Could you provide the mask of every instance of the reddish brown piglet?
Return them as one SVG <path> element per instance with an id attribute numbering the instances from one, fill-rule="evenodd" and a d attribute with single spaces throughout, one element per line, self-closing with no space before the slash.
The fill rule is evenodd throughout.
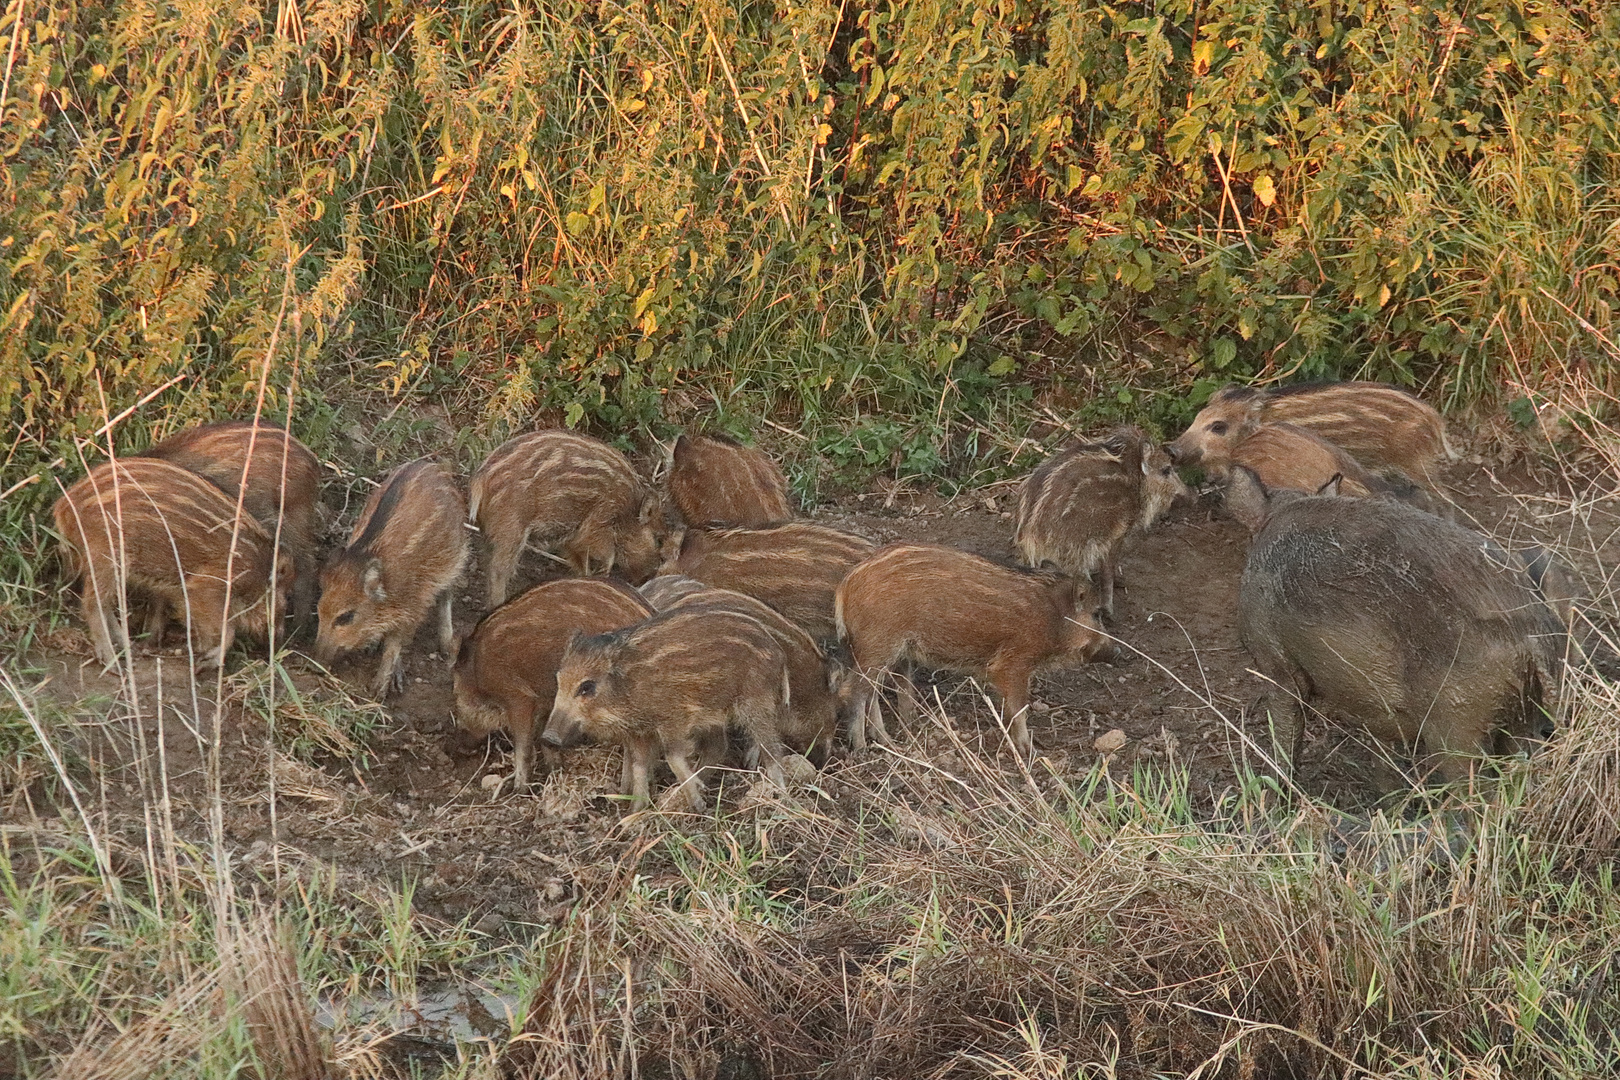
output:
<path id="1" fill-rule="evenodd" d="M 345 547 L 330 560 L 322 572 L 316 657 L 327 664 L 341 654 L 383 643 L 383 651 L 373 687 L 379 699 L 404 684 L 400 658 L 404 647 L 437 606 L 440 646 L 445 656 L 451 655 L 454 644 L 450 590 L 463 574 L 468 552 L 465 504 L 453 477 L 439 464 L 425 458 L 399 467 L 369 497 Z"/>
<path id="2" fill-rule="evenodd" d="M 637 584 L 656 570 L 660 549 L 654 523 L 660 507 L 623 454 L 599 440 L 561 430 L 548 430 L 517 437 L 498 447 L 474 473 L 470 490 L 470 511 L 489 548 L 488 603 L 491 609 L 502 604 L 524 548 L 530 541 L 557 550 L 578 574 L 620 572 Z"/>
<path id="3" fill-rule="evenodd" d="M 990 680 L 1001 694 L 1003 714 L 1017 752 L 1027 759 L 1033 751 L 1025 717 L 1031 677 L 1042 668 L 1080 663 L 1108 655 L 1112 646 L 1095 621 L 1084 588 L 1067 576 L 1003 566 L 975 554 L 942 545 L 901 543 L 888 545 L 851 571 L 837 591 L 837 631 L 852 653 L 854 670 L 846 705 L 853 748 L 863 748 L 868 709 L 875 739 L 889 741 L 872 693 L 877 682 L 905 657 L 926 666 L 966 672 Z"/>
<path id="4" fill-rule="evenodd" d="M 686 525 L 760 527 L 793 518 L 787 483 L 778 465 L 765 454 L 721 435 L 682 435 L 676 440 L 667 482 L 671 502 Z"/>
<path id="5" fill-rule="evenodd" d="M 676 553 L 666 562 L 661 573 L 686 575 L 713 586 L 741 592 L 765 601 L 820 642 L 835 636 L 834 595 L 841 580 L 850 569 L 873 552 L 877 546 L 865 538 L 801 520 L 758 529 L 687 530 Z"/>
<path id="6" fill-rule="evenodd" d="M 253 421 L 226 421 L 201 425 L 176 434 L 142 452 L 140 457 L 161 459 L 200 475 L 218 486 L 234 503 L 240 489 L 244 507 L 291 556 L 297 575 L 292 595 L 293 617 L 301 619 L 313 612 L 317 579 L 317 512 L 321 472 L 318 460 L 307 447 L 280 427 Z"/>
<path id="7" fill-rule="evenodd" d="M 1025 564 L 1036 567 L 1049 562 L 1073 577 L 1099 581 L 1101 611 L 1111 619 L 1114 613 L 1113 595 L 1119 557 L 1128 541 L 1148 529 L 1186 489 L 1166 451 L 1152 442 L 1138 427 L 1116 429 L 1105 441 L 1074 446 L 1051 456 L 1023 484 L 1017 511 L 1015 543 Z"/>
<path id="8" fill-rule="evenodd" d="M 566 645 L 576 632 L 593 635 L 625 627 L 651 617 L 653 610 L 637 593 L 620 583 L 599 579 L 562 579 L 540 584 L 487 615 L 461 644 L 452 675 L 457 716 L 464 730 L 477 737 L 505 729 L 514 742 L 514 788 L 520 791 L 528 785 L 533 732 L 537 717 L 542 725 L 550 714 L 557 687 L 556 677 Z"/>
<path id="9" fill-rule="evenodd" d="M 185 615 L 191 651 L 200 655 L 199 667 L 218 666 L 238 632 L 262 638 L 274 613 L 282 610 L 296 574 L 289 555 L 277 550 L 269 534 L 212 483 L 190 471 L 161 460 L 134 458 L 100 465 L 66 491 L 53 506 L 53 516 L 70 579 L 84 578 L 82 607 L 97 657 L 109 667 L 129 644 L 125 618 L 130 594 L 144 595 L 164 614 L 171 608 Z M 270 591 L 273 574 L 278 592 Z"/>
<path id="10" fill-rule="evenodd" d="M 775 639 L 787 662 L 791 702 L 786 726 L 780 730 L 786 745 L 819 765 L 824 764 L 838 725 L 838 708 L 826 654 L 808 634 L 763 601 L 736 591 L 699 585 L 697 589 L 679 591 L 660 610 L 679 610 L 700 608 L 736 611 L 756 619 Z M 757 762 L 749 761 L 749 768 L 756 767 Z"/>
<path id="11" fill-rule="evenodd" d="M 567 647 L 557 678 L 557 695 L 541 741 L 559 750 L 586 741 L 621 744 L 625 751 L 621 786 L 637 809 L 650 802 L 650 772 L 660 755 L 667 760 L 694 811 L 706 810 L 702 773 L 726 754 L 728 728 L 738 731 L 764 760 L 767 776 L 784 786 L 783 760 L 787 753 L 779 732 L 789 724 L 790 687 L 786 661 L 776 640 L 755 618 L 733 611 L 698 607 L 668 611 L 634 627 L 598 636 L 576 636 Z"/>
<path id="12" fill-rule="evenodd" d="M 1257 407 L 1233 424 L 1221 419 L 1202 424 L 1196 423 L 1167 447 L 1177 464 L 1200 466 L 1223 483 L 1234 466 L 1252 470 L 1269 490 L 1289 490 L 1314 494 L 1338 477 L 1338 492 L 1346 496 L 1363 497 L 1381 495 L 1429 506 L 1429 497 L 1408 480 L 1374 475 L 1346 451 L 1307 430 L 1288 424 L 1262 420 Z"/>
<path id="13" fill-rule="evenodd" d="M 1303 430 L 1348 454 L 1367 470 L 1378 472 L 1393 470 L 1437 492 L 1440 461 L 1457 456 L 1447 443 L 1444 421 L 1435 409 L 1414 396 L 1392 386 L 1369 382 L 1301 383 L 1267 390 L 1233 385 L 1219 390 L 1196 416 L 1186 435 L 1172 446 L 1186 446 L 1185 439 L 1226 438 L 1246 424 L 1279 423 Z"/>

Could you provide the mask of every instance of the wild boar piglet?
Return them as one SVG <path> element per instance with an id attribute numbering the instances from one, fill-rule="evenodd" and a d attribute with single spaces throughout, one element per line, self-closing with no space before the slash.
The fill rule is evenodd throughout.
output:
<path id="1" fill-rule="evenodd" d="M 399 467 L 371 493 L 350 535 L 349 545 L 330 559 L 322 572 L 316 655 L 325 664 L 343 654 L 382 643 L 383 651 L 372 688 L 379 699 L 403 685 L 402 651 L 436 607 L 438 612 L 440 649 L 447 658 L 453 653 L 452 588 L 463 575 L 468 553 L 465 502 L 453 477 L 438 463 L 423 458 Z"/>
<path id="2" fill-rule="evenodd" d="M 905 657 L 925 666 L 966 672 L 989 680 L 1001 694 L 1003 715 L 1016 751 L 1027 759 L 1033 752 L 1026 720 L 1030 680 L 1038 670 L 1112 656 L 1112 644 L 1095 620 L 1085 585 L 1065 575 L 1005 566 L 966 551 L 942 545 L 901 543 L 885 546 L 852 570 L 837 590 L 836 615 L 839 639 L 846 644 L 854 661 L 845 706 L 853 749 L 864 748 L 866 723 L 870 720 L 875 739 L 889 741 L 873 692 L 877 681 Z"/>
<path id="3" fill-rule="evenodd" d="M 166 461 L 136 457 L 101 464 L 65 491 L 52 508 L 69 580 L 83 579 L 82 608 L 97 658 L 110 667 L 121 649 L 128 651 L 127 614 L 132 593 L 156 606 L 158 629 L 171 608 L 185 618 L 191 651 L 202 668 L 218 666 L 239 631 L 255 638 L 267 635 L 270 619 L 283 612 L 297 573 L 291 559 L 250 514 L 238 512 L 236 502 L 202 476 Z"/>

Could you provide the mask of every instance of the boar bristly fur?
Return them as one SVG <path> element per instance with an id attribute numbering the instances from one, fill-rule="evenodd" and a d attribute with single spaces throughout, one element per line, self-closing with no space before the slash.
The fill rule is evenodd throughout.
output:
<path id="1" fill-rule="evenodd" d="M 1069 575 L 1098 583 L 1101 612 L 1110 619 L 1115 614 L 1113 597 L 1118 561 L 1128 541 L 1148 529 L 1186 490 L 1167 452 L 1150 441 L 1139 428 L 1125 426 L 1102 441 L 1074 446 L 1056 453 L 1035 470 L 1022 486 L 1016 517 L 1015 544 L 1024 563 L 1035 568 L 1049 562 Z"/>
<path id="2" fill-rule="evenodd" d="M 1264 397 L 1247 398 L 1247 408 L 1231 415 L 1212 406 L 1201 412 L 1189 429 L 1166 447 L 1178 465 L 1198 465 L 1223 484 L 1233 467 L 1252 469 L 1270 491 L 1286 489 L 1314 493 L 1337 478 L 1340 494 L 1361 497 L 1384 495 L 1418 502 L 1417 488 L 1400 476 L 1393 478 L 1374 475 L 1342 448 L 1301 427 L 1263 419 Z"/>
<path id="3" fill-rule="evenodd" d="M 725 436 L 683 434 L 676 441 L 667 480 L 670 501 L 684 524 L 692 526 L 722 526 L 761 527 L 793 518 L 786 479 L 774 461 L 761 451 L 744 446 Z"/>
<path id="4" fill-rule="evenodd" d="M 198 474 L 216 485 L 234 502 L 240 490 L 244 507 L 291 556 L 297 576 L 292 595 L 292 615 L 300 621 L 313 613 L 318 576 L 317 555 L 317 513 L 321 467 L 313 453 L 284 429 L 267 423 L 250 421 L 227 421 L 200 425 L 176 434 L 142 452 L 139 456 L 164 460 Z"/>
<path id="5" fill-rule="evenodd" d="M 699 607 L 668 611 L 636 626 L 599 636 L 575 636 L 565 652 L 557 678 L 557 696 L 541 740 L 558 749 L 587 740 L 624 746 L 623 789 L 638 809 L 650 803 L 650 772 L 660 755 L 668 761 L 689 804 L 699 813 L 706 809 L 702 772 L 724 756 L 727 728 L 736 730 L 762 758 L 768 776 L 780 786 L 786 784 L 782 764 L 786 751 L 780 732 L 789 725 L 790 689 L 786 659 L 772 634 L 754 618 L 735 611 Z"/>
<path id="6" fill-rule="evenodd" d="M 854 666 L 846 707 L 852 748 L 862 749 L 870 710 L 874 738 L 888 741 L 873 693 L 877 682 L 905 657 L 926 666 L 961 671 L 988 679 L 1001 694 L 1003 715 L 1016 751 L 1027 759 L 1033 751 L 1025 717 L 1032 675 L 1046 667 L 1077 664 L 1104 654 L 1110 644 L 1094 619 L 1084 585 L 1067 576 L 1008 567 L 960 549 L 932 544 L 898 543 L 885 546 L 852 570 L 837 590 L 836 615 L 839 638 L 849 647 Z"/>
<path id="7" fill-rule="evenodd" d="M 342 654 L 384 643 L 373 689 L 378 698 L 403 685 L 402 650 L 437 606 L 441 652 L 448 658 L 455 646 L 450 591 L 464 571 L 468 553 L 465 503 L 453 477 L 440 464 L 424 459 L 401 466 L 371 493 L 352 531 L 348 546 L 330 559 L 322 573 L 316 653 L 326 663 Z"/>
<path id="8" fill-rule="evenodd" d="M 664 611 L 675 605 L 679 600 L 688 595 L 711 587 L 696 579 L 680 574 L 665 574 L 661 573 L 651 578 L 637 589 L 644 599 L 657 611 Z"/>
<path id="9" fill-rule="evenodd" d="M 1303 704 L 1341 721 L 1357 724 L 1378 738 L 1418 745 L 1427 764 L 1447 780 L 1461 777 L 1504 736 L 1521 743 L 1546 735 L 1561 678 L 1565 628 L 1553 605 L 1543 598 L 1525 564 L 1477 533 L 1397 502 L 1305 494 L 1256 502 L 1252 477 L 1244 477 L 1246 516 L 1258 523 L 1240 589 L 1239 630 L 1259 672 L 1281 692 L 1274 695 L 1296 762 L 1304 723 Z"/>
<path id="10" fill-rule="evenodd" d="M 535 722 L 543 724 L 550 714 L 557 687 L 556 675 L 568 642 L 576 632 L 594 636 L 648 619 L 654 611 L 637 593 L 621 583 L 600 579 L 562 579 L 535 586 L 483 618 L 461 643 L 452 674 L 457 717 L 464 730 L 477 737 L 504 729 L 514 743 L 514 790 L 522 790 L 528 785 Z M 554 765 L 555 751 L 543 746 L 548 766 Z"/>
<path id="11" fill-rule="evenodd" d="M 98 659 L 111 667 L 120 649 L 129 649 L 126 618 L 131 593 L 144 595 L 156 606 L 159 627 L 170 608 L 184 615 L 192 654 L 200 654 L 198 667 L 219 666 L 238 632 L 262 638 L 274 614 L 285 609 L 287 591 L 295 584 L 296 571 L 288 554 L 277 550 L 270 535 L 217 486 L 188 469 L 157 459 L 133 458 L 99 465 L 63 493 L 52 510 L 70 580 L 83 577 L 82 609 Z"/>
<path id="12" fill-rule="evenodd" d="M 712 586 L 734 590 L 763 600 L 821 642 L 835 637 L 834 593 L 848 571 L 873 552 L 877 546 L 865 538 L 825 526 L 799 521 L 756 529 L 688 530 L 661 572 L 689 576 Z"/>
<path id="13" fill-rule="evenodd" d="M 530 541 L 558 552 L 576 573 L 587 575 L 617 570 L 635 584 L 645 580 L 657 567 L 660 549 L 654 522 L 660 517 L 660 506 L 623 454 L 599 440 L 567 431 L 547 430 L 513 438 L 494 450 L 471 478 L 469 509 L 489 548 L 488 604 L 491 609 L 502 604 L 524 548 Z"/>
<path id="14" fill-rule="evenodd" d="M 808 633 L 761 600 L 732 590 L 703 586 L 698 589 L 684 592 L 668 605 L 668 611 L 702 608 L 735 611 L 752 617 L 768 630 L 782 650 L 787 664 L 791 701 L 786 724 L 781 730 L 782 739 L 794 751 L 809 758 L 818 767 L 824 764 L 838 725 L 838 706 L 826 655 Z"/>
<path id="15" fill-rule="evenodd" d="M 1304 383 L 1269 389 L 1229 386 L 1216 393 L 1195 418 L 1188 431 L 1199 432 L 1218 422 L 1234 428 L 1248 416 L 1259 422 L 1286 423 L 1305 430 L 1346 452 L 1365 468 L 1375 473 L 1394 471 L 1438 493 L 1440 462 L 1457 457 L 1447 442 L 1444 421 L 1434 407 L 1395 387 L 1380 383 L 1354 382 Z"/>

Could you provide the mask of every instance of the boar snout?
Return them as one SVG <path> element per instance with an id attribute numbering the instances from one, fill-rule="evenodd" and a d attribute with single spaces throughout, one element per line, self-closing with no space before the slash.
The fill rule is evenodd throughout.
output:
<path id="1" fill-rule="evenodd" d="M 553 708 L 540 739 L 543 744 L 554 749 L 567 749 L 580 745 L 585 741 L 583 727 L 579 720 L 559 704 Z"/>

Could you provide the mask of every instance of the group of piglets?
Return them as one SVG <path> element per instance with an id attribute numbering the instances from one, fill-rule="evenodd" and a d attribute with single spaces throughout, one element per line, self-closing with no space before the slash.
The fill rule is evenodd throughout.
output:
<path id="1" fill-rule="evenodd" d="M 472 480 L 473 516 L 489 545 L 491 610 L 461 644 L 453 672 L 460 723 L 473 734 L 505 729 L 515 742 L 514 783 L 527 784 L 536 733 L 549 766 L 562 750 L 588 741 L 624 746 L 623 791 L 638 806 L 650 799 L 650 772 L 661 758 L 694 808 L 705 806 L 704 771 L 729 758 L 783 785 L 822 765 L 841 732 L 854 749 L 888 735 L 873 691 L 902 659 L 979 674 L 999 688 L 1013 748 L 1028 756 L 1032 748 L 1025 720 L 1031 674 L 1047 664 L 1084 661 L 1112 649 L 1088 605 L 1086 587 L 1067 574 L 1007 566 L 949 546 L 903 543 L 880 547 L 860 535 L 794 518 L 785 478 L 768 456 L 722 437 L 682 436 L 674 446 L 662 499 L 642 483 L 618 450 L 582 436 L 549 430 L 520 437 L 496 450 Z M 614 570 L 623 578 L 575 577 L 545 582 L 500 605 L 522 549 L 531 544 L 555 551 L 578 572 Z"/>
<path id="2" fill-rule="evenodd" d="M 644 806 L 657 762 L 666 762 L 693 808 L 705 806 L 704 773 L 728 759 L 783 784 L 820 765 L 840 735 L 855 750 L 888 737 L 876 691 L 902 662 L 972 673 L 997 688 L 1010 747 L 1025 758 L 1034 750 L 1026 721 L 1031 676 L 1043 668 L 1112 658 L 1115 571 L 1122 551 L 1186 492 L 1177 467 L 1194 464 L 1225 486 L 1230 511 L 1255 535 L 1241 589 L 1239 624 L 1258 671 L 1274 685 L 1270 706 L 1296 750 L 1308 708 L 1421 747 L 1445 778 L 1464 774 L 1473 758 L 1547 733 L 1568 621 L 1568 583 L 1544 551 L 1510 552 L 1445 518 L 1436 467 L 1447 450 L 1441 417 L 1418 399 L 1380 384 L 1342 383 L 1264 391 L 1232 387 L 1218 394 L 1177 441 L 1159 447 L 1134 427 L 1057 452 L 1025 481 L 1013 536 L 1023 567 L 933 543 L 877 544 L 851 533 L 795 518 L 783 473 L 766 455 L 720 436 L 681 436 L 660 493 L 611 445 L 557 429 L 518 436 L 496 449 L 474 473 L 465 500 L 454 476 L 427 458 L 400 466 L 371 493 L 344 546 L 315 577 L 319 463 L 282 429 L 249 421 L 204 425 L 95 470 L 63 493 L 53 512 L 99 658 L 110 664 L 127 644 L 128 598 L 140 600 L 157 639 L 170 612 L 182 614 L 199 664 L 218 664 L 237 632 L 262 636 L 279 613 L 317 614 L 316 655 L 323 660 L 381 644 L 374 690 L 381 697 L 401 682 L 401 651 L 436 612 L 440 648 L 453 659 L 457 718 L 472 735 L 504 729 L 514 741 L 514 787 L 528 785 L 536 731 L 548 767 L 564 749 L 589 741 L 623 746 L 623 793 Z M 465 571 L 474 530 L 487 552 L 488 615 L 458 637 L 452 625 L 451 592 Z M 532 545 L 574 572 L 506 599 L 523 551 Z"/>

